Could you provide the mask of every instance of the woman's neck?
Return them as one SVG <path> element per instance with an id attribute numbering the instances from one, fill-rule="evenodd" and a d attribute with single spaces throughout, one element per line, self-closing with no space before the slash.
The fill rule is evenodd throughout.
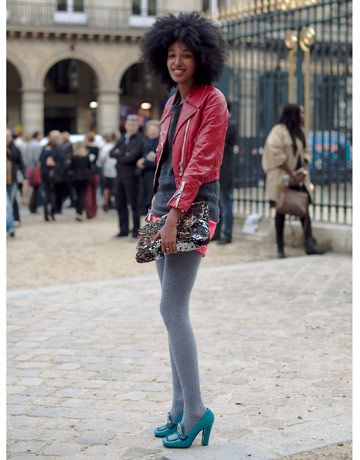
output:
<path id="1" fill-rule="evenodd" d="M 182 83 L 178 84 L 178 88 L 180 95 L 181 101 L 179 102 L 183 103 L 186 98 L 190 90 L 194 83 L 194 82 L 192 79 L 191 81 L 184 83 Z"/>

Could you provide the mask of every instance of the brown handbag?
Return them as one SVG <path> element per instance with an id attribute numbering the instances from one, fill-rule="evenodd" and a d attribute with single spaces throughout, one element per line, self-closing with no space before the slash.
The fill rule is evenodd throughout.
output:
<path id="1" fill-rule="evenodd" d="M 279 192 L 278 197 L 276 203 L 276 211 L 281 214 L 289 214 L 301 218 L 307 216 L 309 201 L 309 195 L 305 192 L 292 189 L 286 186 L 284 186 Z"/>

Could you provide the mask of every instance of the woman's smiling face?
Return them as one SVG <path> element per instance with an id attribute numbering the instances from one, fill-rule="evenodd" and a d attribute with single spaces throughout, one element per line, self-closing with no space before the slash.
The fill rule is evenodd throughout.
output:
<path id="1" fill-rule="evenodd" d="M 170 76 L 175 83 L 180 84 L 186 84 L 184 85 L 192 84 L 196 68 L 196 62 L 195 57 L 193 53 L 190 49 L 185 43 L 177 41 L 172 44 L 168 49 L 167 62 L 167 66 Z"/>

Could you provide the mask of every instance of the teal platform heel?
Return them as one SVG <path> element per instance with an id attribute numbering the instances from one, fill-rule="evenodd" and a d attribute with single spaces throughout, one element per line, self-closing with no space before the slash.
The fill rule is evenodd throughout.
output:
<path id="1" fill-rule="evenodd" d="M 177 424 L 181 421 L 183 414 L 183 413 L 180 414 L 176 420 L 173 420 L 169 411 L 168 416 L 168 420 L 166 424 L 158 427 L 154 430 L 154 435 L 157 437 L 163 438 L 177 431 Z"/>
<path id="2" fill-rule="evenodd" d="M 207 409 L 204 415 L 196 424 L 190 431 L 189 433 L 185 433 L 183 425 L 180 422 L 177 427 L 177 431 L 167 436 L 163 439 L 163 446 L 170 448 L 187 448 L 191 446 L 194 440 L 201 430 L 202 432 L 202 439 L 201 443 L 204 447 L 208 445 L 213 423 L 215 418 L 213 412 L 209 409 Z"/>

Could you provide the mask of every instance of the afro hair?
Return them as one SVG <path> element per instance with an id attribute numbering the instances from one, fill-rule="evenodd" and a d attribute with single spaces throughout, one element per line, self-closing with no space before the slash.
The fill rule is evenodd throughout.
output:
<path id="1" fill-rule="evenodd" d="M 227 44 L 220 32 L 213 24 L 196 12 L 190 13 L 181 13 L 177 16 L 171 14 L 164 17 L 158 18 L 152 28 L 144 35 L 141 45 L 142 57 L 150 72 L 155 76 L 169 89 L 175 85 L 169 74 L 167 67 L 167 55 L 170 45 L 177 41 L 185 43 L 191 50 L 194 54 L 197 64 L 194 78 L 197 83 L 202 84 L 210 84 L 220 78 L 227 58 Z"/>

